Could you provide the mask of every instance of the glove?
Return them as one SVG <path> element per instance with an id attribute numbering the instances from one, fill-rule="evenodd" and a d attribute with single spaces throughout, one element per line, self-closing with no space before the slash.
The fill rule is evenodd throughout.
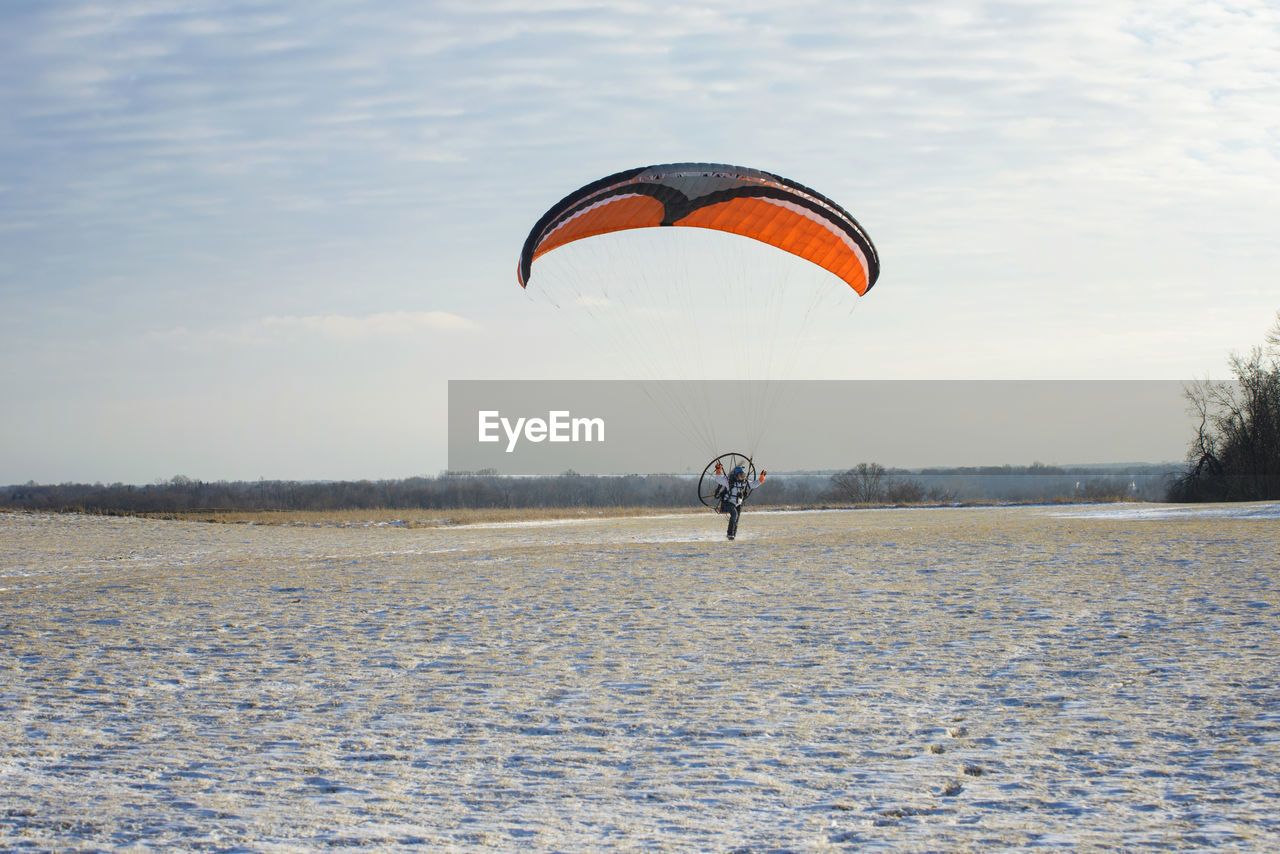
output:
<path id="1" fill-rule="evenodd" d="M 715 466 L 715 474 L 722 474 L 723 472 L 721 463 L 717 462 Z"/>
<path id="2" fill-rule="evenodd" d="M 768 471 L 762 470 L 760 474 L 760 481 L 762 482 L 764 481 Z"/>

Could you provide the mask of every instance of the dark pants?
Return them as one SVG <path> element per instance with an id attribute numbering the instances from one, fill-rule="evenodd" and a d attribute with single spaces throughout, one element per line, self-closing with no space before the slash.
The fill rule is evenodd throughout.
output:
<path id="1" fill-rule="evenodd" d="M 740 506 L 728 500 L 722 500 L 720 506 L 720 512 L 728 514 L 729 518 L 727 532 L 728 537 L 735 537 L 740 513 Z"/>

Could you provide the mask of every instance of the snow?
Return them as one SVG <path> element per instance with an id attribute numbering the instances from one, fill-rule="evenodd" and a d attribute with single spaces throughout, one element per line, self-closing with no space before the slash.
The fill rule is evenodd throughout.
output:
<path id="1" fill-rule="evenodd" d="M 744 515 L 738 541 L 723 541 L 723 519 L 715 514 L 454 529 L 268 527 L 0 513 L 0 850 L 50 851 L 573 850 L 1273 850 L 1280 846 L 1280 654 L 1279 528 L 1274 505 L 1197 508 L 1112 505 L 1083 508 L 999 508 Z"/>
<path id="2" fill-rule="evenodd" d="M 1063 511 L 1062 515 L 1080 518 L 1138 519 L 1197 518 L 1280 520 L 1280 502 L 1244 502 L 1228 504 L 1113 504 L 1095 505 Z"/>

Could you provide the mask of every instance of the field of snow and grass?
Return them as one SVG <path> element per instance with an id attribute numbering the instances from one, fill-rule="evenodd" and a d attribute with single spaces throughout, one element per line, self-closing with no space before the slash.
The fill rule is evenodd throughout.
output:
<path id="1" fill-rule="evenodd" d="M 715 514 L 451 528 L 266 526 L 0 513 L 0 850 L 310 851 L 315 849 L 780 851 L 1280 849 L 1280 505 L 1186 508 L 1141 505 L 744 514 L 739 540 L 726 542 Z"/>

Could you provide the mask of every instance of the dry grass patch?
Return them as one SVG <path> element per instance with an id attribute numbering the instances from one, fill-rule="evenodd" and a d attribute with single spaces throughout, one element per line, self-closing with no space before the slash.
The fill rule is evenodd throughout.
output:
<path id="1" fill-rule="evenodd" d="M 704 507 L 655 508 L 651 507 L 570 507 L 566 508 L 495 508 L 426 510 L 422 509 L 354 509 L 323 511 L 232 511 L 210 510 L 139 514 L 148 518 L 232 524 L 247 524 L 289 526 L 331 526 L 338 527 L 391 526 L 413 528 L 427 528 L 466 525 L 629 517 L 648 517 L 674 514 L 706 512 Z"/>

